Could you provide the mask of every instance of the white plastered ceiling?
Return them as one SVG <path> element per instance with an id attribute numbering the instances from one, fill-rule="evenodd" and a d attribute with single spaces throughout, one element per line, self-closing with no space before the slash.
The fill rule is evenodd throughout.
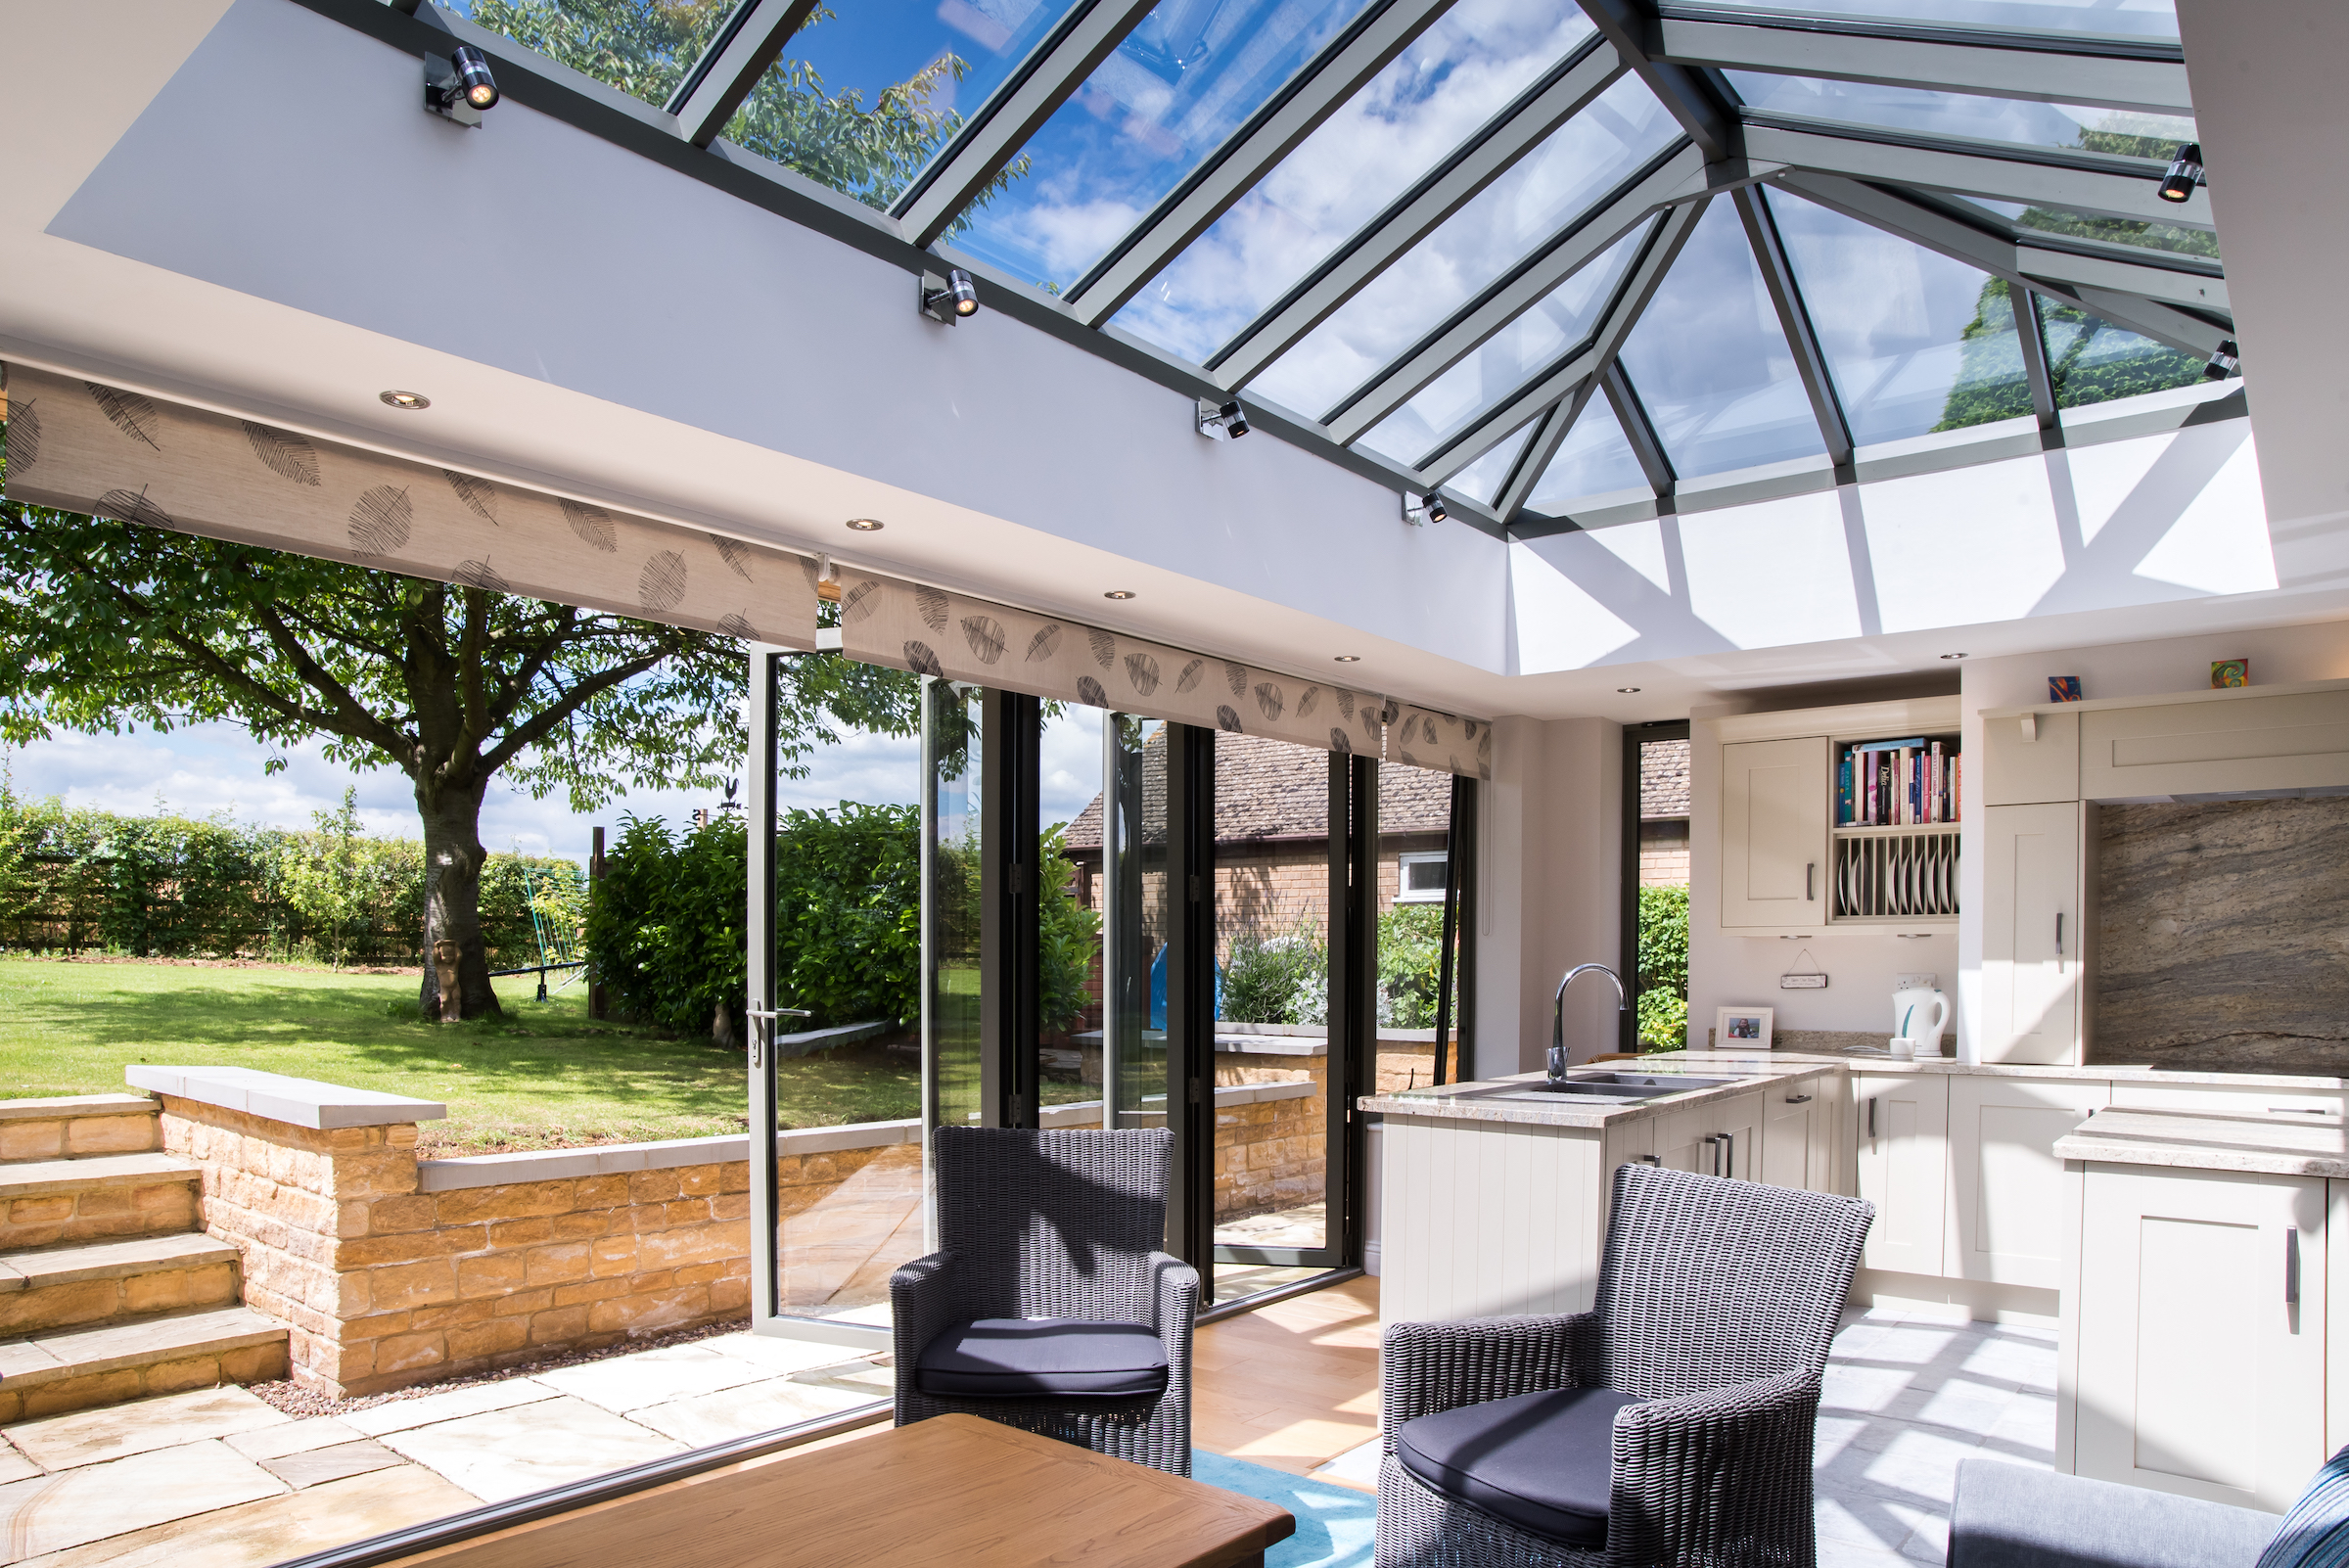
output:
<path id="1" fill-rule="evenodd" d="M 1508 546 L 1458 525 L 1405 527 L 1393 492 L 1267 436 L 1212 444 L 1191 432 L 1190 400 L 995 312 L 947 330 L 918 317 L 909 274 L 511 101 L 470 133 L 421 112 L 419 63 L 289 0 L 59 5 L 0 5 L 0 84 L 11 117 L 11 179 L 0 183 L 0 352 L 360 443 L 792 547 L 1311 675 L 1349 652 L 1351 680 L 1417 702 L 1483 715 L 1674 716 L 1714 691 L 1930 669 L 1941 652 L 2003 653 L 2334 617 L 2349 609 L 2349 530 L 2340 514 L 2267 516 L 2250 431 L 2240 419 L 1983 466 Z M 2214 170 L 2265 134 L 2247 111 L 2205 128 Z M 396 414 L 375 395 L 392 386 L 429 392 L 432 411 Z M 2295 222 L 2245 201 L 2224 224 Z M 2257 425 L 2261 353 L 2290 350 L 2246 341 Z M 2230 285 L 2247 323 L 2259 279 L 2233 280 Z M 855 516 L 885 518 L 883 534 L 846 533 Z M 2337 444 L 2294 462 L 2338 467 Z"/>

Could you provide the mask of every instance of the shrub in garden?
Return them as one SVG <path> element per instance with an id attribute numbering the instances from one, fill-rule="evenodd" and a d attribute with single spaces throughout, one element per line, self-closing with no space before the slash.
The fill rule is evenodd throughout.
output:
<path id="1" fill-rule="evenodd" d="M 1636 1020 L 1641 1051 L 1680 1050 L 1686 1044 L 1689 900 L 1687 887 L 1653 886 L 1639 888 L 1638 902 Z"/>
<path id="2" fill-rule="evenodd" d="M 1325 1025 L 1327 1020 L 1326 991 L 1327 953 L 1314 922 L 1309 918 L 1293 932 L 1268 938 L 1241 937 L 1234 940 L 1225 958 L 1220 1015 L 1225 1021 L 1274 1025 Z"/>

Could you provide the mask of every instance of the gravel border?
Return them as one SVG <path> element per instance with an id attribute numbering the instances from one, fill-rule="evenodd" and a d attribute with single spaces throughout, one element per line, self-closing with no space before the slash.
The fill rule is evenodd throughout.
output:
<path id="1" fill-rule="evenodd" d="M 381 1394 L 339 1399 L 320 1390 L 301 1387 L 290 1379 L 245 1385 L 250 1392 L 280 1412 L 298 1418 L 341 1416 L 393 1403 L 524 1377 L 539 1372 L 680 1345 L 747 1330 L 750 1320 L 747 1314 L 696 1326 L 625 1341 L 597 1350 L 558 1352 L 525 1363 L 467 1376 L 420 1384 Z M 843 1355 L 841 1363 L 871 1359 L 867 1356 Z"/>

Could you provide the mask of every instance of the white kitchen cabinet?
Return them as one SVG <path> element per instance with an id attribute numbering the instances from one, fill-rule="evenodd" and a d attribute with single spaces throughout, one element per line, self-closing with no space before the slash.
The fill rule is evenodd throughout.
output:
<path id="1" fill-rule="evenodd" d="M 2063 1163 L 2053 1152 L 2053 1144 L 2110 1100 L 2107 1083 L 1965 1075 L 1948 1079 L 1951 1218 L 1944 1272 L 1951 1277 L 1989 1280 L 2051 1289 L 2062 1285 L 2064 1262 L 2061 1202 Z"/>
<path id="2" fill-rule="evenodd" d="M 1876 1207 L 1862 1262 L 1870 1268 L 1932 1275 L 1943 1271 L 1950 1079 L 1941 1074 L 1866 1075 L 1855 1083 L 1858 1195 Z"/>
<path id="3" fill-rule="evenodd" d="M 1666 1168 L 1744 1179 L 1763 1179 L 1757 1174 L 1760 1162 L 1763 1093 L 1759 1090 L 1679 1110 L 1664 1112 L 1653 1118 L 1657 1161 Z"/>
<path id="4" fill-rule="evenodd" d="M 1983 1062 L 2075 1066 L 2081 1059 L 2085 964 L 2081 960 L 2086 930 L 2083 871 L 2084 807 L 2074 803 L 1990 807 L 1983 811 L 1984 899 L 1980 1015 L 1977 1022 Z"/>
<path id="5" fill-rule="evenodd" d="M 2080 1475 L 2276 1512 L 2285 1509 L 2326 1458 L 2326 1182 L 2319 1178 L 2091 1163 L 2077 1165 L 2079 1232 L 2067 1260 L 2067 1326 L 2073 1330 L 2076 1385 L 2065 1392 L 2073 1467 Z"/>
<path id="6" fill-rule="evenodd" d="M 2080 798 L 2080 715 L 2075 713 L 2039 712 L 2020 716 L 2008 715 L 1984 718 L 1979 782 L 1969 792 L 1968 810 L 1978 803 L 1985 807 L 2076 801 Z"/>
<path id="7" fill-rule="evenodd" d="M 1837 1072 L 1773 1084 L 1764 1092 L 1761 1158 L 1757 1179 L 1768 1184 L 1823 1192 L 1836 1191 L 1835 1133 L 1841 1123 L 1835 1115 L 1836 1097 L 1828 1092 L 1829 1081 L 1839 1081 L 1845 1076 Z"/>
<path id="8" fill-rule="evenodd" d="M 2159 800 L 2174 796 L 2285 789 L 2338 789 L 2349 784 L 2349 690 L 2332 681 L 2324 690 L 2254 694 L 2241 690 L 2185 694 L 2175 701 L 2089 709 L 2081 715 L 2081 794 L 2098 800 Z"/>
<path id="9" fill-rule="evenodd" d="M 1828 775 L 1828 740 L 1822 736 L 1730 743 L 1723 746 L 1720 921 L 1723 928 L 1817 931 L 1826 920 L 1830 808 L 1833 794 Z"/>
<path id="10" fill-rule="evenodd" d="M 2327 1180 L 2327 1198 L 2325 1314 L 2328 1368 L 2337 1369 L 2344 1358 L 2349 1358 L 2349 1181 Z M 2349 1445 L 2349 1375 L 2328 1375 L 2326 1381 L 2326 1397 L 2325 1450 L 2329 1454 Z"/>

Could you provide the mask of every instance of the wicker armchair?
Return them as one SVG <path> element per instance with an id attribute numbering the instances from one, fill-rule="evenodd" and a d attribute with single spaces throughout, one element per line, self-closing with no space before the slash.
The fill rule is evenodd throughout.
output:
<path id="1" fill-rule="evenodd" d="M 901 1267 L 892 1276 L 897 1425 L 960 1410 L 1183 1476 L 1190 1474 L 1190 1343 L 1200 1285 L 1195 1269 L 1161 1251 L 1174 1136 L 1167 1130 L 1041 1130 L 945 1127 L 932 1133 L 940 1250 Z"/>
<path id="2" fill-rule="evenodd" d="M 1822 1371 L 1873 1208 L 1863 1201 L 1632 1165 L 1617 1170 L 1594 1311 L 1572 1315 L 1396 1324 L 1385 1335 L 1382 1360 L 1383 1444 L 1376 1529 L 1377 1568 L 1545 1565 L 1587 1568 L 1815 1568 L 1813 1446 Z"/>

